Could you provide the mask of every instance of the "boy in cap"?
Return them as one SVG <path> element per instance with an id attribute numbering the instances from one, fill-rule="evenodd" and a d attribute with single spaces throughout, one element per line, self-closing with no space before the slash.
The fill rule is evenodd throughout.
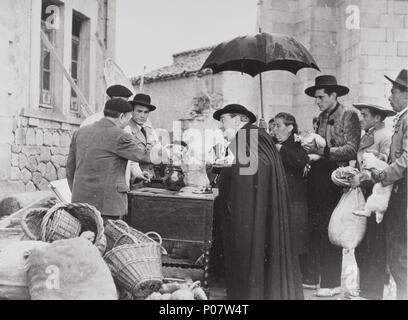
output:
<path id="1" fill-rule="evenodd" d="M 360 298 L 364 299 L 381 300 L 383 297 L 384 285 L 386 281 L 386 257 L 385 234 L 385 227 L 384 223 L 377 223 L 377 215 L 380 220 L 380 213 L 372 214 L 369 212 L 370 217 L 368 218 L 366 233 L 362 241 L 355 250 L 355 257 L 359 269 L 360 279 L 359 292 L 350 292 L 351 299 L 356 299 Z M 394 116 L 396 112 L 388 108 L 371 104 L 353 104 L 360 111 L 362 118 L 361 125 L 365 133 L 362 138 L 357 155 L 357 168 L 361 171 L 364 167 L 364 157 L 368 157 L 367 153 L 372 153 L 370 155 L 386 162 L 390 151 L 392 132 L 385 127 L 384 121 L 386 117 Z M 356 187 L 360 186 L 366 199 L 368 198 L 374 200 L 377 205 L 382 198 L 383 192 L 379 195 L 373 193 L 373 184 L 368 175 L 363 170 L 363 174 L 354 176 L 351 181 L 351 186 Z M 388 205 L 389 196 L 385 200 L 386 205 Z"/>
<path id="2" fill-rule="evenodd" d="M 374 172 L 372 175 L 374 182 L 380 182 L 385 186 L 394 184 L 392 195 L 384 219 L 386 231 L 387 257 L 387 261 L 392 275 L 397 285 L 397 300 L 407 300 L 407 211 L 407 163 L 408 159 L 407 124 L 408 90 L 408 72 L 403 68 L 395 80 L 385 76 L 392 84 L 391 95 L 389 98 L 390 103 L 397 115 L 394 121 L 394 132 L 392 139 L 389 158 L 388 160 L 389 166 L 382 171 Z"/>

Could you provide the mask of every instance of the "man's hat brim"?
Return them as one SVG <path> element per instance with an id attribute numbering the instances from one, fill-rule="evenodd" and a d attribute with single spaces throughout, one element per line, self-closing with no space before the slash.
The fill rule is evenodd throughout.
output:
<path id="1" fill-rule="evenodd" d="M 396 81 L 397 80 L 392 80 L 392 79 L 385 75 L 383 76 L 388 80 L 394 85 L 398 85 L 404 87 L 408 89 L 408 84 Z"/>
<path id="2" fill-rule="evenodd" d="M 339 97 L 342 96 L 347 95 L 349 92 L 350 91 L 348 87 L 340 85 L 319 85 L 317 86 L 313 86 L 306 89 L 305 92 L 307 95 L 314 98 L 316 90 L 328 88 L 332 89 L 337 93 Z"/>
<path id="3" fill-rule="evenodd" d="M 156 106 L 142 102 L 136 101 L 129 101 L 129 103 L 133 105 L 133 107 L 137 106 L 138 105 L 142 106 L 147 107 L 150 111 L 151 112 L 157 109 Z"/>
<path id="4" fill-rule="evenodd" d="M 225 114 L 229 114 L 233 113 L 240 114 L 244 115 L 248 117 L 251 124 L 256 122 L 257 119 L 255 115 L 250 111 L 246 109 L 232 110 L 234 109 L 223 108 L 214 112 L 213 117 L 215 120 L 220 121 L 222 115 Z"/>
<path id="5" fill-rule="evenodd" d="M 398 113 L 393 110 L 389 109 L 386 109 L 382 107 L 370 104 L 358 103 L 360 104 L 353 104 L 353 106 L 359 110 L 364 109 L 364 108 L 371 109 L 380 114 L 382 114 L 386 117 L 394 116 Z"/>

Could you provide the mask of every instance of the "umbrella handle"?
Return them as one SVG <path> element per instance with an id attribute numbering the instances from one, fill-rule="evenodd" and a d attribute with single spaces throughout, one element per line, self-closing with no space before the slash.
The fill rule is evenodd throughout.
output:
<path id="1" fill-rule="evenodd" d="M 260 95 L 261 111 L 261 116 L 263 120 L 264 118 L 264 114 L 263 97 L 263 88 L 262 73 L 259 74 L 260 82 Z"/>

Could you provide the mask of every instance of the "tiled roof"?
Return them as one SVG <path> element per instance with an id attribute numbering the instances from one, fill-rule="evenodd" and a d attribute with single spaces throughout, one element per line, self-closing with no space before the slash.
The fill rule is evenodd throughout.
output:
<path id="1" fill-rule="evenodd" d="M 207 51 L 209 52 L 213 50 L 216 46 L 208 46 L 210 47 L 206 47 L 195 49 L 189 50 L 177 53 L 173 55 L 174 58 L 185 55 L 189 55 L 202 52 Z"/>
<path id="2" fill-rule="evenodd" d="M 184 78 L 193 76 L 197 75 L 201 75 L 210 74 L 212 71 L 208 69 L 201 71 L 200 70 L 205 60 L 209 56 L 210 52 L 214 47 L 207 47 L 205 48 L 196 49 L 178 53 L 173 55 L 173 57 L 176 62 L 172 65 L 163 67 L 159 69 L 153 71 L 145 75 L 144 82 L 149 83 L 158 81 L 162 81 L 180 78 Z M 131 79 L 133 85 L 140 85 L 141 76 L 138 76 Z M 200 53 L 208 51 L 208 55 L 203 54 L 199 55 L 195 54 Z"/>

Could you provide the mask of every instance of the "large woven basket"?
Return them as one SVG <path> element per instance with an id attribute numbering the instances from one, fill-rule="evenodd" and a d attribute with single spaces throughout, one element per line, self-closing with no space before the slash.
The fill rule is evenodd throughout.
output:
<path id="1" fill-rule="evenodd" d="M 130 227 L 127 223 L 121 220 L 113 221 L 115 220 L 108 220 L 105 225 L 105 233 L 107 245 L 106 246 L 106 250 L 109 251 L 118 245 L 129 244 L 135 243 L 130 237 L 123 237 L 123 235 L 129 234 L 140 242 L 143 243 L 156 243 L 151 236 L 153 236 L 160 240 L 161 244 L 161 237 L 156 232 L 152 232 L 144 233 L 139 231 L 134 228 Z M 161 248 L 162 254 L 167 254 L 167 251 L 162 246 Z M 119 242 L 119 238 L 121 241 Z"/>
<path id="2" fill-rule="evenodd" d="M 154 241 L 146 242 L 142 242 L 130 234 L 124 234 L 114 243 L 114 248 L 105 254 L 104 258 L 111 271 L 113 277 L 118 285 L 135 296 L 139 296 L 146 297 L 153 292 L 159 290 L 162 284 L 163 278 L 162 272 L 161 249 L 161 239 L 159 235 L 159 243 Z M 134 243 L 130 244 L 116 245 L 122 241 L 122 238 L 128 238 L 128 241 Z"/>
<path id="3" fill-rule="evenodd" d="M 95 235 L 94 244 L 98 246 L 104 240 L 104 232 L 103 221 L 100 212 L 94 207 L 87 204 L 76 203 L 74 204 L 65 204 L 59 203 L 50 209 L 48 208 L 38 208 L 30 210 L 22 217 L 21 224 L 23 231 L 31 240 L 51 242 L 57 240 L 53 237 L 60 239 L 74 238 L 86 231 L 92 231 Z M 80 225 L 79 234 L 75 234 L 75 221 L 79 221 Z M 55 232 L 56 229 L 60 232 Z"/>

